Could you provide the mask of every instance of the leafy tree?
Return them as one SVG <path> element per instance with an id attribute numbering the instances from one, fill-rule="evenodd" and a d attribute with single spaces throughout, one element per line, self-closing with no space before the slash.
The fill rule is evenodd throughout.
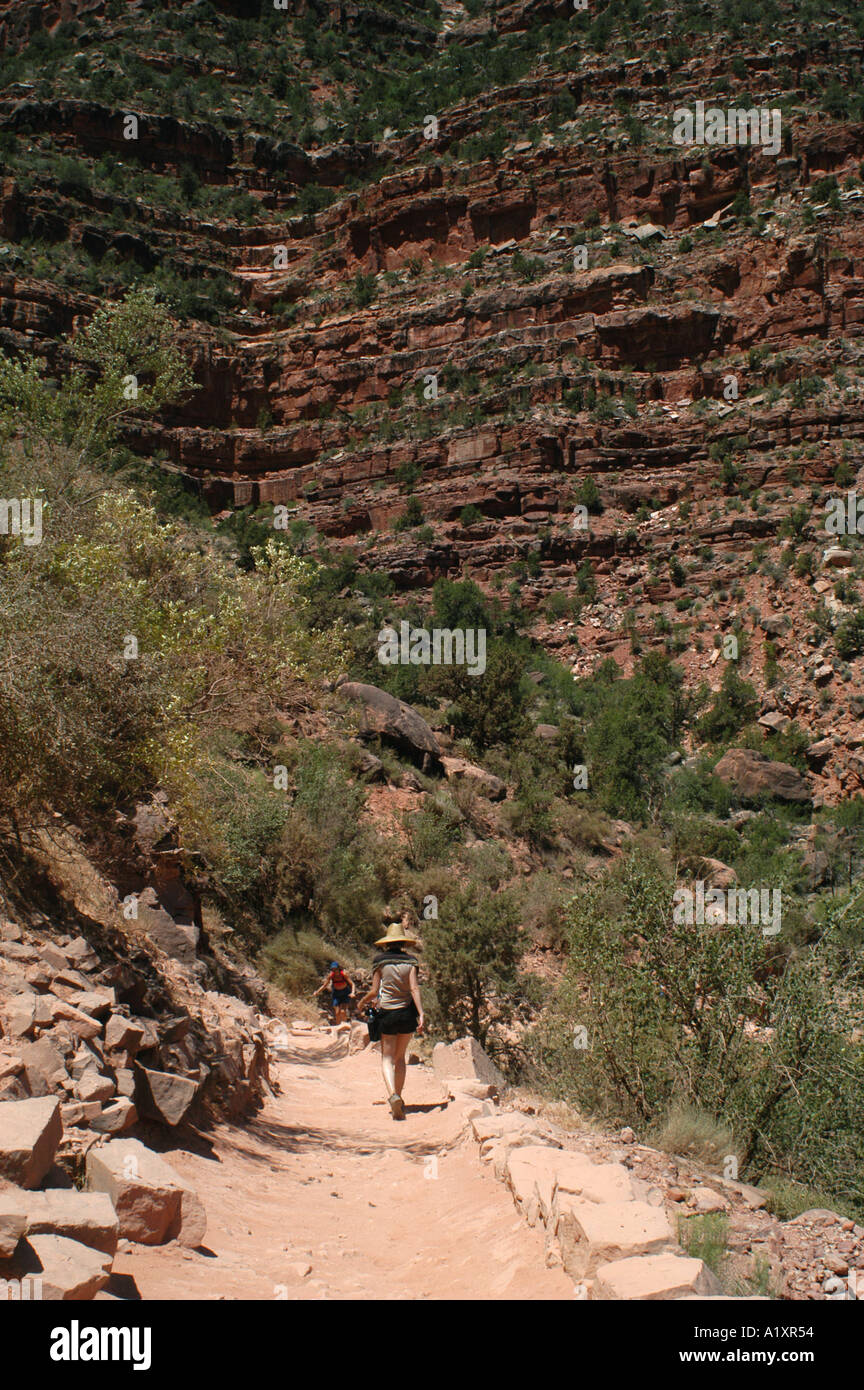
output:
<path id="1" fill-rule="evenodd" d="M 468 738 L 481 750 L 499 744 L 514 746 L 525 734 L 528 727 L 526 715 L 527 693 L 523 686 L 525 659 L 502 641 L 488 646 L 486 670 L 483 674 L 472 676 L 463 668 L 458 673 L 459 696 L 447 715 L 459 733 Z"/>
<path id="2" fill-rule="evenodd" d="M 124 424 L 134 417 L 151 414 L 195 389 L 189 363 L 176 344 L 176 327 L 152 286 L 131 291 L 124 301 L 101 308 L 81 331 L 66 340 L 71 367 L 63 373 L 57 390 L 45 376 L 43 364 L 33 357 L 23 363 L 0 355 L 0 422 L 7 435 L 26 430 L 29 446 L 53 452 L 59 442 L 66 445 L 78 463 L 102 460 L 115 442 Z"/>
<path id="3" fill-rule="evenodd" d="M 580 483 L 575 493 L 575 502 L 586 507 L 590 514 L 599 515 L 604 509 L 600 494 L 593 476 L 589 474 Z"/>
<path id="4" fill-rule="evenodd" d="M 665 764 L 683 721 L 684 711 L 681 674 L 664 655 L 658 654 L 645 659 L 631 680 L 608 679 L 598 688 L 602 691 L 601 704 L 586 728 L 585 739 L 590 784 L 603 808 L 613 814 L 640 820 L 658 804 L 665 780 Z"/>
<path id="5" fill-rule="evenodd" d="M 744 726 L 754 719 L 758 710 L 758 699 L 753 686 L 739 676 L 734 666 L 730 663 L 726 667 L 721 685 L 710 708 L 698 723 L 698 731 L 703 738 L 712 743 L 721 744 L 734 738 Z"/>
<path id="6" fill-rule="evenodd" d="M 485 1047 L 496 1026 L 510 1022 L 519 999 L 519 960 L 526 944 L 519 923 L 519 910 L 515 896 L 505 889 L 492 894 L 486 886 L 470 883 L 449 893 L 441 906 L 440 918 L 423 924 L 424 959 L 428 967 L 440 1019 L 449 1036 L 472 1035 Z"/>
<path id="7" fill-rule="evenodd" d="M 485 629 L 491 633 L 492 621 L 485 597 L 477 585 L 471 580 L 452 581 L 446 578 L 436 580 L 433 590 L 433 611 L 437 623 L 445 629 Z"/>

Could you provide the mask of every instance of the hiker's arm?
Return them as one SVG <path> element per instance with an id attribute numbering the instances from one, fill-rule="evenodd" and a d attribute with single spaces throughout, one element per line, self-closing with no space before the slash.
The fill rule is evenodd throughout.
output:
<path id="1" fill-rule="evenodd" d="M 357 1008 L 363 1008 L 377 996 L 380 986 L 380 970 L 376 969 L 373 975 L 369 991 L 358 1001 Z"/>
<path id="2" fill-rule="evenodd" d="M 419 987 L 416 967 L 412 966 L 409 976 L 409 986 L 412 998 L 418 1013 L 418 1031 L 422 1031 L 424 1026 L 424 1017 Z"/>
<path id="3" fill-rule="evenodd" d="M 316 996 L 322 992 L 328 987 L 329 983 L 329 975 L 319 988 L 314 992 L 312 997 Z"/>

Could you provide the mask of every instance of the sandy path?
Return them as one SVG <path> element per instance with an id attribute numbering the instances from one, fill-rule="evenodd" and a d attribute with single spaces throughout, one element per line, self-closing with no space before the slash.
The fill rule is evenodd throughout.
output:
<path id="1" fill-rule="evenodd" d="M 508 1192 L 478 1160 L 476 1143 L 464 1141 L 460 1107 L 442 1103 L 440 1087 L 428 1067 L 409 1067 L 406 1089 L 407 1121 L 394 1123 L 384 1100 L 377 1048 L 340 1059 L 329 1034 L 291 1039 L 291 1057 L 272 1068 L 281 1090 L 248 1126 L 222 1125 L 211 1135 L 211 1152 L 166 1151 L 165 1156 L 197 1189 L 209 1216 L 204 1250 L 185 1251 L 175 1244 L 159 1248 L 136 1246 L 118 1252 L 116 1293 L 134 1297 L 129 1275 L 144 1299 L 437 1299 L 573 1299 L 573 1284 L 561 1270 L 544 1267 L 543 1237 L 520 1220 Z"/>

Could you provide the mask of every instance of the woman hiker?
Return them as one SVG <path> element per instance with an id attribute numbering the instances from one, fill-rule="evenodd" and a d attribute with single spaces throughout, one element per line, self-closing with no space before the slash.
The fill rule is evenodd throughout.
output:
<path id="1" fill-rule="evenodd" d="M 384 937 L 373 943 L 382 950 L 373 960 L 373 976 L 370 989 L 358 1003 L 359 1010 L 376 999 L 379 1012 L 377 1019 L 382 1051 L 382 1071 L 391 1111 L 395 1120 L 405 1120 L 405 1112 L 402 1096 L 406 1073 L 406 1051 L 414 1031 L 423 1032 L 424 1020 L 417 973 L 417 960 L 407 951 L 408 946 L 419 950 L 419 942 L 406 934 L 400 923 L 392 922 L 388 926 Z"/>
<path id="2" fill-rule="evenodd" d="M 328 988 L 331 992 L 331 1002 L 335 1016 L 336 1025 L 347 1021 L 347 1013 L 354 990 L 353 982 L 342 969 L 338 961 L 333 961 L 328 974 L 319 989 L 314 992 L 313 998 Z"/>

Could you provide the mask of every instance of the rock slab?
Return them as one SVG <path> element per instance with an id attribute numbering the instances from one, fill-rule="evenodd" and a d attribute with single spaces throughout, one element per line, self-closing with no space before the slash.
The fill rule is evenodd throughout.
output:
<path id="1" fill-rule="evenodd" d="M 86 1164 L 88 1190 L 108 1193 L 117 1215 L 120 1236 L 147 1245 L 161 1244 L 176 1238 L 184 1245 L 196 1247 L 202 1242 L 206 1229 L 206 1215 L 198 1196 L 161 1157 L 135 1139 L 116 1139 L 88 1152 Z"/>
<path id="2" fill-rule="evenodd" d="M 62 1125 L 59 1102 L 54 1096 L 14 1101 L 0 1102 L 0 1175 L 25 1188 L 31 1189 L 37 1187 L 51 1167 L 58 1146 L 62 1137 Z"/>

